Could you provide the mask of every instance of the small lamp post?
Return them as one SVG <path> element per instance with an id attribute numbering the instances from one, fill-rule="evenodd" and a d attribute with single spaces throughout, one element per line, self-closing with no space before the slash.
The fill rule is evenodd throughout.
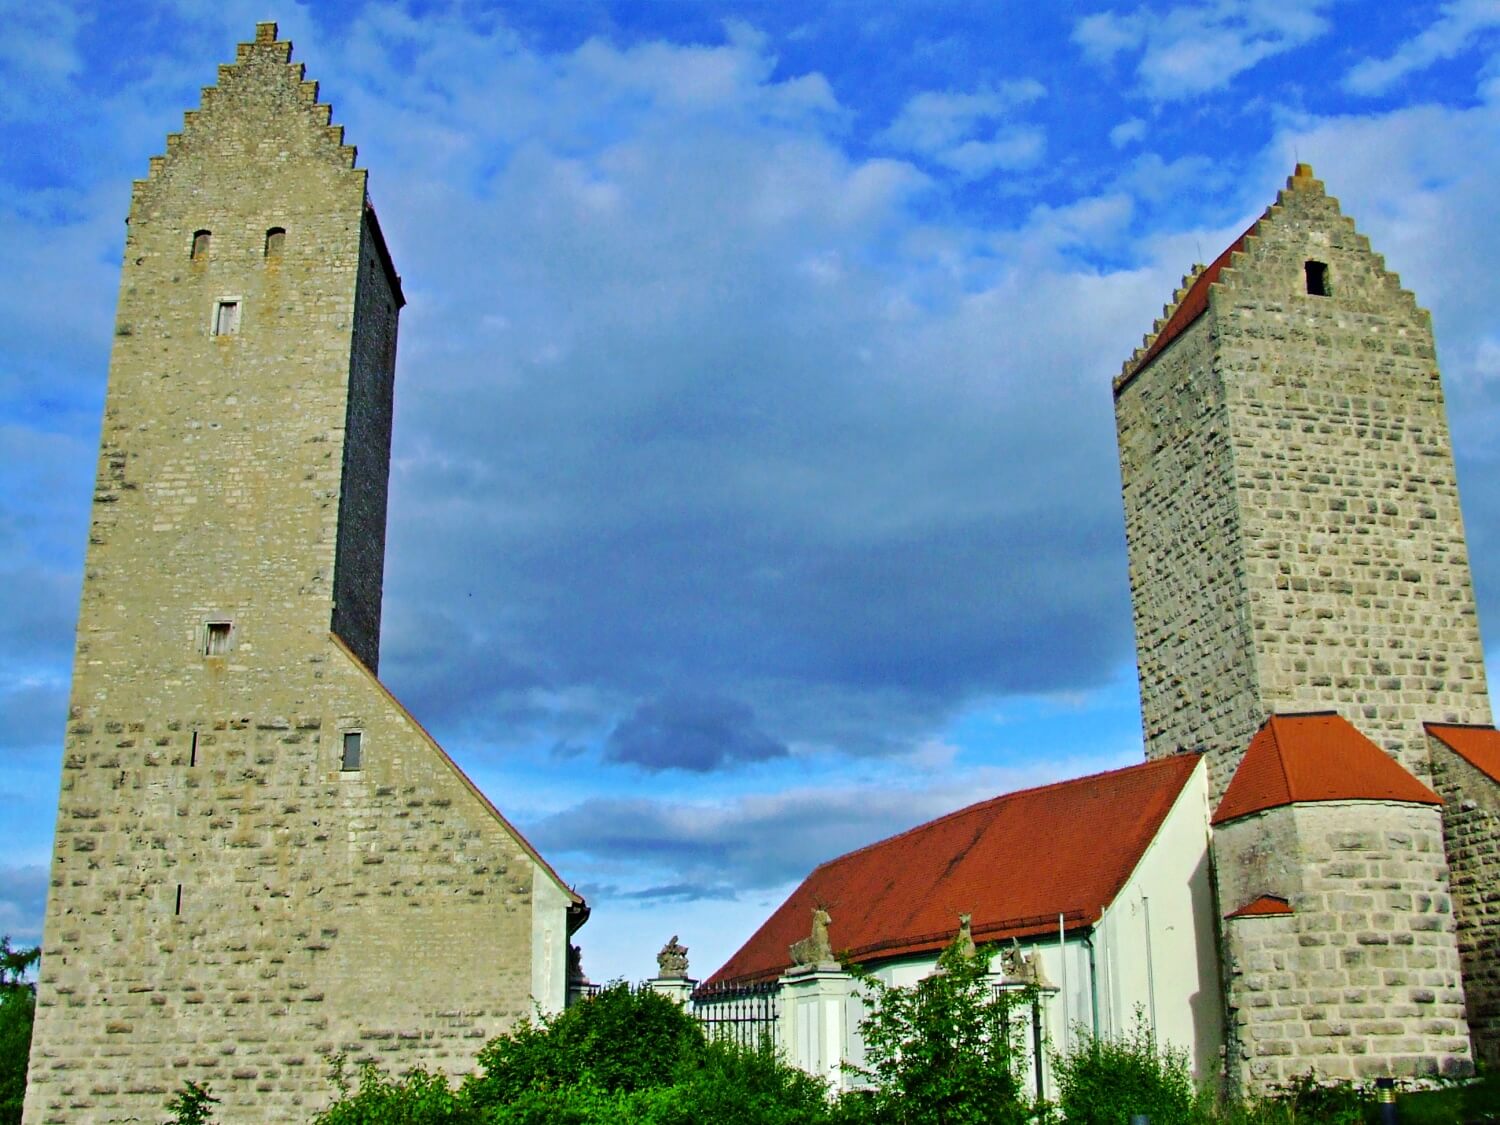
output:
<path id="1" fill-rule="evenodd" d="M 1376 1081 L 1377 1102 L 1379 1109 L 1379 1120 L 1382 1125 L 1397 1125 L 1399 1118 L 1396 1102 L 1395 1082 L 1393 1077 L 1378 1077 Z"/>

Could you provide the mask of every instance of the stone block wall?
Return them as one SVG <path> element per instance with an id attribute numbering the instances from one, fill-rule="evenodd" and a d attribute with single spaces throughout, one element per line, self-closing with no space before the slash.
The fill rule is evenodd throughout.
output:
<path id="1" fill-rule="evenodd" d="M 1478 1060 L 1491 1069 L 1500 1069 L 1500 783 L 1433 738 L 1432 751 L 1436 787 L 1444 799 L 1444 834 L 1451 874 L 1468 1019 Z"/>
<path id="2" fill-rule="evenodd" d="M 1221 796 L 1252 732 L 1263 721 L 1249 626 L 1239 512 L 1235 502 L 1230 421 L 1215 361 L 1215 330 L 1212 314 L 1201 317 L 1143 372 L 1118 390 L 1116 411 L 1144 731 L 1148 758 L 1156 758 L 1183 750 L 1207 749 L 1213 801 Z"/>
<path id="3" fill-rule="evenodd" d="M 304 1120 L 329 1097 L 326 1055 L 460 1071 L 480 1044 L 540 1004 L 561 1006 L 569 929 L 582 905 L 360 662 L 376 655 L 399 285 L 366 202 L 364 172 L 273 25 L 260 25 L 133 192 L 82 595 L 25 1117 L 26 1124 L 155 1121 L 185 1078 L 212 1083 L 222 1123 Z M 359 768 L 343 768 L 348 735 L 359 736 Z"/>
<path id="4" fill-rule="evenodd" d="M 1309 1070 L 1333 1078 L 1458 1075 L 1473 1071 L 1439 812 L 1432 806 L 1360 801 L 1298 804 L 1267 810 L 1215 827 L 1214 842 L 1220 906 L 1229 913 L 1268 893 L 1289 900 L 1293 914 L 1226 919 L 1224 930 L 1225 981 L 1229 1014 L 1229 1079 L 1243 1089 L 1259 1092 Z"/>
<path id="5" fill-rule="evenodd" d="M 1458 494 L 1429 318 L 1309 172 L 1302 167 L 1224 265 L 1197 320 L 1137 372 L 1128 366 L 1115 388 L 1147 753 L 1154 758 L 1184 748 L 1209 750 L 1215 797 L 1221 795 L 1254 730 L 1270 713 L 1336 709 L 1423 780 L 1430 780 L 1423 721 L 1488 723 L 1490 711 Z M 1322 264 L 1327 293 L 1309 291 L 1309 263 Z"/>
<path id="6" fill-rule="evenodd" d="M 120 719 L 80 713 L 69 726 L 26 1122 L 156 1121 L 167 1096 L 189 1078 L 212 1083 L 223 1122 L 305 1119 L 331 1096 L 327 1059 L 336 1053 L 399 1070 L 418 1064 L 455 1073 L 469 1069 L 478 1046 L 532 1010 L 534 959 L 548 957 L 560 988 L 567 940 L 554 877 L 519 841 L 442 754 L 343 647 L 331 640 L 311 659 L 303 689 L 236 708 Z M 362 769 L 341 771 L 342 735 L 354 729 L 362 733 Z M 533 950 L 534 911 L 553 910 L 552 950 Z"/>
<path id="7" fill-rule="evenodd" d="M 1266 712 L 1336 709 L 1422 780 L 1431 780 L 1423 721 L 1489 722 L 1490 711 L 1461 510 L 1429 317 L 1315 180 L 1295 178 L 1223 274 L 1215 302 L 1219 349 L 1233 433 L 1235 476 L 1259 688 Z M 1307 293 L 1306 262 L 1325 264 L 1329 296 Z"/>

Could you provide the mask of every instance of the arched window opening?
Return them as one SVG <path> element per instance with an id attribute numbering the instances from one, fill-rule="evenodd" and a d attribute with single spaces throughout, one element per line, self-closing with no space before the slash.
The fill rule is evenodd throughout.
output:
<path id="1" fill-rule="evenodd" d="M 266 259 L 279 259 L 282 253 L 286 234 L 285 229 L 280 227 L 271 227 L 266 231 L 264 249 L 264 255 Z"/>
<path id="2" fill-rule="evenodd" d="M 211 232 L 206 229 L 201 229 L 194 232 L 191 245 L 190 256 L 192 260 L 201 260 L 207 258 L 211 245 Z"/>
<path id="3" fill-rule="evenodd" d="M 1309 295 L 1326 296 L 1330 295 L 1328 267 L 1325 263 L 1314 260 L 1307 260 L 1305 264 L 1306 291 Z"/>

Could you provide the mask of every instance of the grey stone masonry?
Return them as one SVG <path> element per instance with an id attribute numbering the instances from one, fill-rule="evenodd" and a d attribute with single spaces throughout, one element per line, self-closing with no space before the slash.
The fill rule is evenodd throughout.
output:
<path id="1" fill-rule="evenodd" d="M 1303 165 L 1208 285 L 1205 311 L 1161 350 L 1139 350 L 1114 383 L 1147 754 L 1155 757 L 1185 749 L 1208 750 L 1215 798 L 1221 795 L 1254 731 L 1269 713 L 1336 709 L 1424 781 L 1431 778 L 1423 721 L 1489 723 L 1490 711 L 1461 513 L 1429 317 Z M 1197 273 L 1185 278 L 1177 302 L 1192 296 Z"/>
<path id="2" fill-rule="evenodd" d="M 1444 799 L 1444 836 L 1450 867 L 1468 1018 L 1478 1060 L 1491 1069 L 1500 1069 L 1500 782 L 1456 753 L 1435 735 L 1432 740 L 1435 787 Z"/>
<path id="3" fill-rule="evenodd" d="M 1473 1070 L 1443 846 L 1440 810 L 1430 805 L 1363 801 L 1286 804 L 1215 827 L 1214 850 L 1221 905 L 1230 912 L 1268 893 L 1288 900 L 1293 914 L 1228 918 L 1224 928 L 1225 979 L 1229 1010 L 1228 1076 L 1236 1087 L 1256 1093 L 1310 1070 L 1331 1078 L 1462 1075 Z"/>
<path id="4" fill-rule="evenodd" d="M 221 1123 L 307 1120 L 329 1097 L 327 1055 L 457 1071 L 472 1065 L 475 1047 L 526 1013 L 563 1002 L 568 929 L 584 908 L 376 679 L 399 281 L 366 198 L 365 174 L 273 24 L 261 24 L 133 190 L 87 551 L 24 1121 L 29 1125 L 162 1120 L 166 1099 L 188 1079 L 212 1084 Z"/>

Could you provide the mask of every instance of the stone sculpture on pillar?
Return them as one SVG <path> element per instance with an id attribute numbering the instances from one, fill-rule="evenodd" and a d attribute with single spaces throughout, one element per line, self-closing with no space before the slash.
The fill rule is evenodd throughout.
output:
<path id="1" fill-rule="evenodd" d="M 658 971 L 658 979 L 686 979 L 688 974 L 688 949 L 680 944 L 678 935 L 674 934 L 657 955 Z"/>
<path id="2" fill-rule="evenodd" d="M 833 953 L 828 934 L 828 927 L 832 920 L 828 912 L 819 906 L 814 908 L 812 914 L 812 927 L 810 936 L 792 944 L 789 950 L 794 967 L 830 965 L 837 967 L 837 960 Z"/>

